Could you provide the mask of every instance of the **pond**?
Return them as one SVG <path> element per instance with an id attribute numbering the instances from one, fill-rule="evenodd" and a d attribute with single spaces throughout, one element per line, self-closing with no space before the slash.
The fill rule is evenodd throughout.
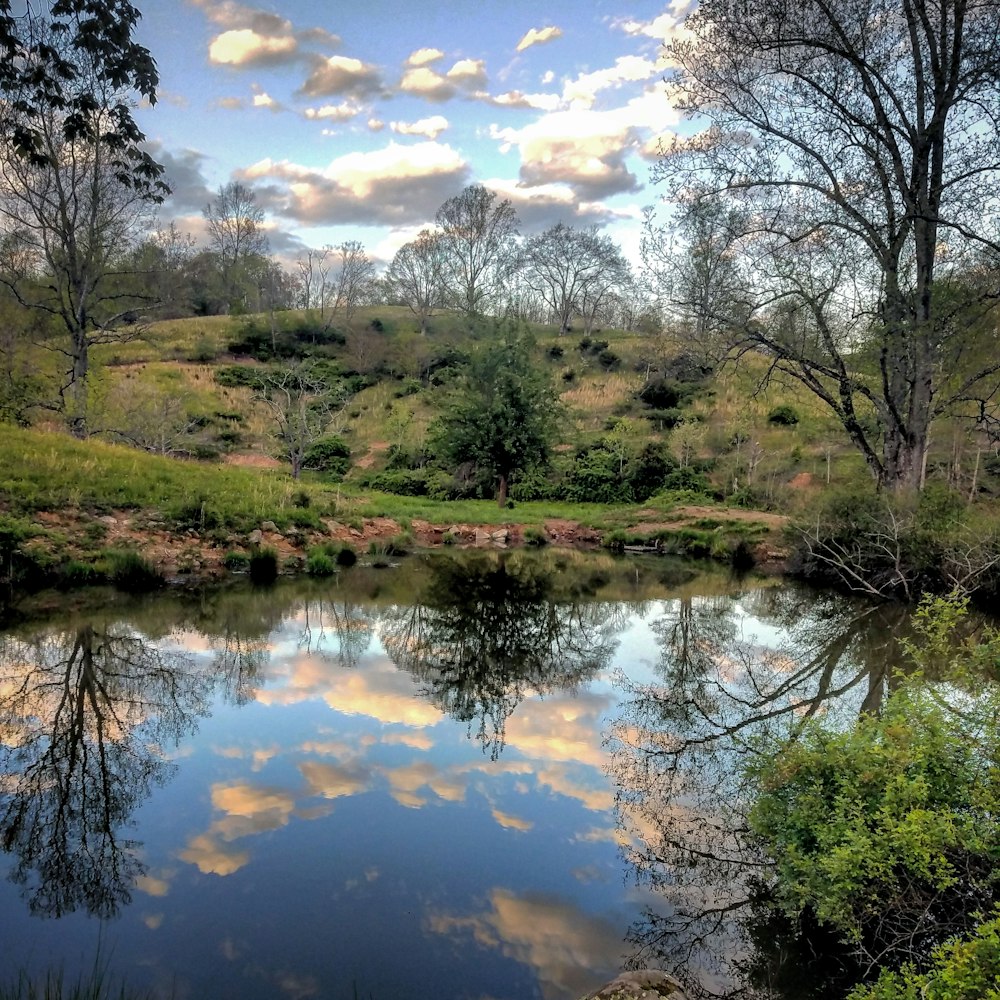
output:
<path id="1" fill-rule="evenodd" d="M 97 963 L 135 995 L 228 998 L 468 998 L 572 1000 L 631 965 L 678 967 L 707 989 L 728 991 L 746 984 L 749 952 L 768 949 L 733 920 L 746 881 L 747 857 L 725 820 L 737 799 L 732 758 L 753 733 L 820 710 L 852 716 L 882 698 L 902 614 L 766 579 L 738 578 L 664 560 L 544 552 L 440 553 L 382 568 L 355 566 L 330 579 L 130 599 L 106 593 L 68 597 L 0 636 L 0 860 L 0 983 L 60 971 L 68 982 Z M 768 983 L 785 988 L 767 954 Z"/>

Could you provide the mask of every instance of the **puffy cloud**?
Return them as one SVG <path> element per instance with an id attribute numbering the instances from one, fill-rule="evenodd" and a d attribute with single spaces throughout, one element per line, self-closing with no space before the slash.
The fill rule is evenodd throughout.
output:
<path id="1" fill-rule="evenodd" d="M 351 100 L 346 100 L 338 104 L 328 104 L 316 107 L 309 107 L 303 110 L 303 117 L 312 120 L 346 121 L 357 116 L 364 110 L 361 105 Z"/>
<path id="2" fill-rule="evenodd" d="M 238 67 L 281 64 L 288 62 L 290 57 L 297 55 L 298 45 L 294 37 L 288 35 L 282 36 L 270 36 L 262 35 L 249 28 L 243 28 L 223 32 L 212 40 L 209 47 L 209 59 L 214 64 Z"/>
<path id="3" fill-rule="evenodd" d="M 373 117 L 368 119 L 367 126 L 369 130 L 376 133 L 382 131 L 385 126 L 385 122 L 377 118 Z"/>
<path id="4" fill-rule="evenodd" d="M 556 26 L 548 26 L 538 29 L 532 28 L 521 38 L 516 47 L 516 51 L 521 52 L 532 46 L 549 42 L 562 36 L 562 30 Z"/>
<path id="5" fill-rule="evenodd" d="M 306 224 L 360 223 L 398 226 L 427 221 L 448 197 L 452 196 L 467 183 L 469 168 L 460 155 L 447 144 L 428 141 L 406 146 L 393 143 L 379 150 L 349 153 L 332 161 L 325 169 L 317 169 L 288 162 L 261 161 L 240 173 L 247 180 L 270 178 L 284 186 L 284 193 L 280 209 L 286 215 Z M 415 720 L 412 724 L 428 724 L 438 717 L 435 710 L 412 693 L 405 698 L 407 716 Z M 339 689 L 353 684 L 364 685 L 366 680 L 348 675 L 332 683 Z M 382 721 L 401 721 L 389 718 Z"/>
<path id="6" fill-rule="evenodd" d="M 390 122 L 390 129 L 401 135 L 413 135 L 422 136 L 429 139 L 435 139 L 444 131 L 448 129 L 449 123 L 447 119 L 440 115 L 436 115 L 409 123 L 400 121 Z"/>
<path id="7" fill-rule="evenodd" d="M 135 885 L 138 890 L 148 895 L 155 897 L 164 897 L 169 893 L 170 885 L 168 878 L 159 878 L 148 875 L 141 875 L 136 880 Z"/>
<path id="8" fill-rule="evenodd" d="M 285 110 L 283 105 L 272 97 L 265 91 L 260 91 L 254 94 L 253 101 L 254 108 L 264 108 L 276 112 L 280 112 Z"/>
<path id="9" fill-rule="evenodd" d="M 501 141 L 501 150 L 517 147 L 521 156 L 520 180 L 528 187 L 560 182 L 571 185 L 580 196 L 589 199 L 598 199 L 618 193 L 639 190 L 640 182 L 627 165 L 628 157 L 641 151 L 651 132 L 661 133 L 678 120 L 678 115 L 662 94 L 650 92 L 630 101 L 622 107 L 599 111 L 579 106 L 545 115 L 521 129 L 491 127 L 491 135 Z"/>
<path id="10" fill-rule="evenodd" d="M 311 794 L 329 799 L 351 796 L 367 790 L 369 782 L 369 773 L 363 769 L 349 768 L 317 761 L 304 761 L 298 765 L 298 769 L 305 779 Z"/>
<path id="11" fill-rule="evenodd" d="M 224 876 L 232 874 L 246 865 L 250 859 L 249 851 L 236 850 L 221 844 L 209 834 L 200 834 L 190 840 L 186 849 L 178 856 L 183 860 L 195 865 L 203 873 Z"/>
<path id="12" fill-rule="evenodd" d="M 434 102 L 443 102 L 459 96 L 479 96 L 480 89 L 486 85 L 487 79 L 485 64 L 482 60 L 463 59 L 456 62 L 445 74 L 425 63 L 407 66 L 399 85 L 402 92 Z"/>
<path id="13" fill-rule="evenodd" d="M 406 61 L 406 65 L 412 67 L 424 66 L 442 59 L 445 54 L 440 49 L 424 47 L 412 52 Z"/>
<path id="14" fill-rule="evenodd" d="M 316 56 L 311 59 L 311 71 L 300 89 L 299 93 L 306 96 L 319 97 L 347 94 L 358 96 L 370 96 L 383 90 L 380 71 L 375 65 L 366 63 L 353 57 L 335 56 L 324 58 Z"/>
<path id="15" fill-rule="evenodd" d="M 583 693 L 576 697 L 555 696 L 541 700 L 529 700 L 524 702 L 507 722 L 506 743 L 529 757 L 556 762 L 576 762 L 600 769 L 607 764 L 607 755 L 600 745 L 600 720 L 610 704 L 609 696 L 593 693 Z"/>
<path id="16" fill-rule="evenodd" d="M 483 99 L 496 106 L 551 111 L 557 110 L 561 103 L 561 99 L 557 94 L 541 93 L 526 93 L 516 90 L 494 95 L 488 95 Z"/>
<path id="17" fill-rule="evenodd" d="M 210 20 L 221 27 L 230 29 L 249 28 L 257 33 L 271 35 L 286 34 L 291 31 L 291 22 L 277 14 L 237 3 L 232 0 L 189 0 L 193 5 L 202 9 Z"/>
<path id="18" fill-rule="evenodd" d="M 194 149 L 183 149 L 178 152 L 167 150 L 159 141 L 150 141 L 145 144 L 146 151 L 164 167 L 164 176 L 171 189 L 171 195 L 164 205 L 163 216 L 189 211 L 200 213 L 216 194 L 208 186 L 201 170 L 207 159 L 206 155 Z"/>
<path id="19" fill-rule="evenodd" d="M 517 212 L 524 231 L 529 233 L 541 231 L 559 222 L 581 225 L 604 224 L 617 219 L 617 214 L 598 202 L 582 201 L 570 185 L 559 183 L 545 184 L 528 187 L 508 179 L 494 178 L 484 181 L 484 185 L 510 201 Z"/>
<path id="20" fill-rule="evenodd" d="M 579 75 L 576 79 L 565 84 L 563 94 L 564 101 L 575 107 L 591 107 L 600 91 L 619 86 L 625 83 L 645 81 L 656 75 L 659 70 L 655 62 L 643 57 L 630 55 L 618 58 L 614 66 L 592 72 Z"/>
<path id="21" fill-rule="evenodd" d="M 562 1000 L 566 997 L 582 995 L 604 980 L 611 979 L 619 970 L 623 948 L 621 931 L 611 923 L 581 911 L 572 904 L 557 898 L 531 894 L 520 897 L 505 889 L 494 889 L 490 894 L 490 909 L 483 913 L 466 917 L 432 914 L 428 920 L 429 930 L 445 935 L 458 935 L 469 933 L 480 946 L 493 949 L 535 970 L 545 1000 Z"/>
<path id="22" fill-rule="evenodd" d="M 424 788 L 428 788 L 442 800 L 454 802 L 463 801 L 466 794 L 466 781 L 459 775 L 441 771 L 429 761 L 417 761 L 412 764 L 396 768 L 385 768 L 382 772 L 389 782 L 390 792 L 399 803 L 409 808 L 419 808 L 427 803 L 427 799 L 417 793 Z"/>
<path id="23" fill-rule="evenodd" d="M 387 745 L 401 745 L 423 751 L 430 751 L 433 747 L 435 742 L 425 733 L 401 731 L 388 733 L 383 736 L 381 742 Z"/>

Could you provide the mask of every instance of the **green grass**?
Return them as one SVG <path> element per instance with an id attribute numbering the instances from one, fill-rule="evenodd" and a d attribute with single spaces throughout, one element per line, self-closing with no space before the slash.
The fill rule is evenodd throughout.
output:
<path id="1" fill-rule="evenodd" d="M 0 426 L 0 502 L 14 514 L 26 515 L 35 511 L 79 508 L 99 513 L 120 509 L 157 509 L 168 519 L 202 528 L 255 526 L 267 518 L 282 526 L 303 514 L 294 502 L 304 488 L 311 494 L 313 512 L 329 506 L 332 496 L 326 487 L 297 485 L 287 473 L 275 470 L 252 470 L 164 458 L 93 440 L 81 442 L 61 434 Z"/>

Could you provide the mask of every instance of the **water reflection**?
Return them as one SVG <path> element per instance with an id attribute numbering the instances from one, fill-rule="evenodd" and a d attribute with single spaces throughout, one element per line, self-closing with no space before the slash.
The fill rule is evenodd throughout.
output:
<path id="1" fill-rule="evenodd" d="M 741 596 L 676 601 L 652 627 L 659 646 L 657 669 L 664 683 L 625 686 L 630 694 L 615 734 L 612 769 L 619 788 L 619 821 L 626 852 L 640 882 L 654 890 L 663 903 L 648 908 L 629 933 L 636 947 L 635 965 L 661 964 L 682 978 L 693 995 L 781 995 L 785 984 L 788 998 L 843 995 L 841 979 L 852 971 L 851 959 L 830 941 L 803 947 L 802 928 L 783 927 L 760 901 L 768 866 L 757 853 L 745 823 L 747 803 L 740 776 L 745 757 L 795 731 L 816 714 L 831 713 L 846 725 L 861 712 L 878 711 L 900 658 L 899 639 L 906 627 L 906 609 L 888 605 L 874 606 L 802 590 L 757 590 Z M 806 950 L 824 970 L 804 992 L 800 975 Z"/>
<path id="2" fill-rule="evenodd" d="M 9 878 L 21 885 L 31 913 L 55 917 L 79 909 L 107 918 L 129 902 L 132 885 L 145 870 L 138 854 L 141 844 L 127 836 L 134 810 L 171 771 L 162 749 L 178 741 L 206 709 L 211 682 L 192 669 L 182 656 L 161 651 L 127 628 L 88 622 L 70 630 L 25 638 L 6 636 L 0 639 L 0 728 L 4 779 L 0 789 L 0 843 L 15 859 Z"/>
<path id="3" fill-rule="evenodd" d="M 495 760 L 504 748 L 507 721 L 529 690 L 541 694 L 557 689 L 571 690 L 607 667 L 615 647 L 614 634 L 624 623 L 620 606 L 583 598 L 578 580 L 570 591 L 558 585 L 555 573 L 537 561 L 511 556 L 437 560 L 431 565 L 429 583 L 417 604 L 389 608 L 381 619 L 381 641 L 395 663 L 419 679 L 428 698 L 453 718 L 463 722 Z"/>

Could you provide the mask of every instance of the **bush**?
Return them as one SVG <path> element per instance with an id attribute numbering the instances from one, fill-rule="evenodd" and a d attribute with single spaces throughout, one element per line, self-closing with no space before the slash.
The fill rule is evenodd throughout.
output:
<path id="1" fill-rule="evenodd" d="M 554 360 L 559 360 L 564 356 L 565 352 L 564 348 L 559 345 L 550 346 L 546 352 L 549 359 Z"/>
<path id="2" fill-rule="evenodd" d="M 269 584 L 275 581 L 278 575 L 278 552 L 272 547 L 263 547 L 253 551 L 249 558 L 249 571 L 250 579 L 256 584 Z"/>
<path id="3" fill-rule="evenodd" d="M 663 489 L 668 475 L 677 468 L 676 460 L 671 456 L 662 442 L 655 441 L 647 443 L 636 457 L 628 465 L 628 481 L 635 501 L 643 502 Z"/>
<path id="4" fill-rule="evenodd" d="M 797 424 L 800 418 L 795 408 L 789 405 L 779 405 L 770 411 L 767 418 L 770 423 L 782 426 L 793 426 Z"/>
<path id="5" fill-rule="evenodd" d="M 106 554 L 104 561 L 106 566 L 105 573 L 110 582 L 117 588 L 132 592 L 147 592 L 163 586 L 165 582 L 163 575 L 147 560 L 138 553 L 131 550 L 112 550 Z"/>
<path id="6" fill-rule="evenodd" d="M 342 477 L 350 466 L 350 447 L 339 436 L 331 435 L 317 439 L 306 451 L 303 460 L 303 468 Z"/>
<path id="7" fill-rule="evenodd" d="M 598 355 L 598 361 L 603 368 L 607 371 L 617 370 L 621 365 L 621 360 L 619 356 L 609 349 L 604 349 Z"/>
<path id="8" fill-rule="evenodd" d="M 336 570 L 336 562 L 324 546 L 311 549 L 307 554 L 306 565 L 306 572 L 310 575 L 324 577 L 333 575 Z"/>
<path id="9" fill-rule="evenodd" d="M 647 382 L 638 392 L 638 398 L 647 406 L 655 410 L 673 410 L 679 408 L 686 399 L 687 393 L 681 385 L 671 380 L 659 378 Z"/>
<path id="10" fill-rule="evenodd" d="M 628 503 L 633 500 L 630 484 L 619 473 L 619 459 L 603 448 L 593 448 L 580 453 L 567 476 L 562 490 L 563 498 L 573 502 Z"/>
<path id="11" fill-rule="evenodd" d="M 998 878 L 995 859 L 1000 849 L 1000 740 L 997 693 L 983 687 L 980 669 L 1000 658 L 1000 640 L 992 630 L 961 646 L 950 636 L 966 605 L 940 600 L 925 603 L 914 620 L 918 638 L 904 647 L 919 670 L 889 695 L 880 716 L 864 715 L 846 732 L 814 718 L 793 737 L 761 754 L 748 772 L 754 799 L 748 822 L 762 849 L 775 865 L 771 893 L 777 905 L 792 919 L 807 912 L 863 953 L 881 956 L 880 964 L 898 969 L 903 962 L 918 959 L 956 933 L 966 933 L 998 901 Z M 952 660 L 945 669 L 948 681 L 979 697 L 969 697 L 946 685 L 931 691 L 921 671 L 934 666 L 941 650 Z"/>
<path id="12" fill-rule="evenodd" d="M 406 496 L 426 496 L 428 491 L 427 479 L 429 475 L 423 470 L 402 470 L 398 471 L 386 471 L 365 477 L 362 483 L 366 487 L 383 492 Z"/>
<path id="13" fill-rule="evenodd" d="M 231 572 L 240 573 L 244 573 L 248 571 L 250 562 L 250 558 L 246 553 L 234 551 L 228 551 L 224 556 L 222 561 L 225 568 Z"/>
<path id="14" fill-rule="evenodd" d="M 526 545 L 533 547 L 543 547 L 548 544 L 548 540 L 543 530 L 534 526 L 530 526 L 525 529 L 524 536 L 524 541 Z"/>
<path id="15" fill-rule="evenodd" d="M 352 547 L 345 544 L 339 548 L 335 557 L 335 561 L 338 566 L 345 567 L 349 567 L 355 565 L 357 561 L 357 555 Z"/>

